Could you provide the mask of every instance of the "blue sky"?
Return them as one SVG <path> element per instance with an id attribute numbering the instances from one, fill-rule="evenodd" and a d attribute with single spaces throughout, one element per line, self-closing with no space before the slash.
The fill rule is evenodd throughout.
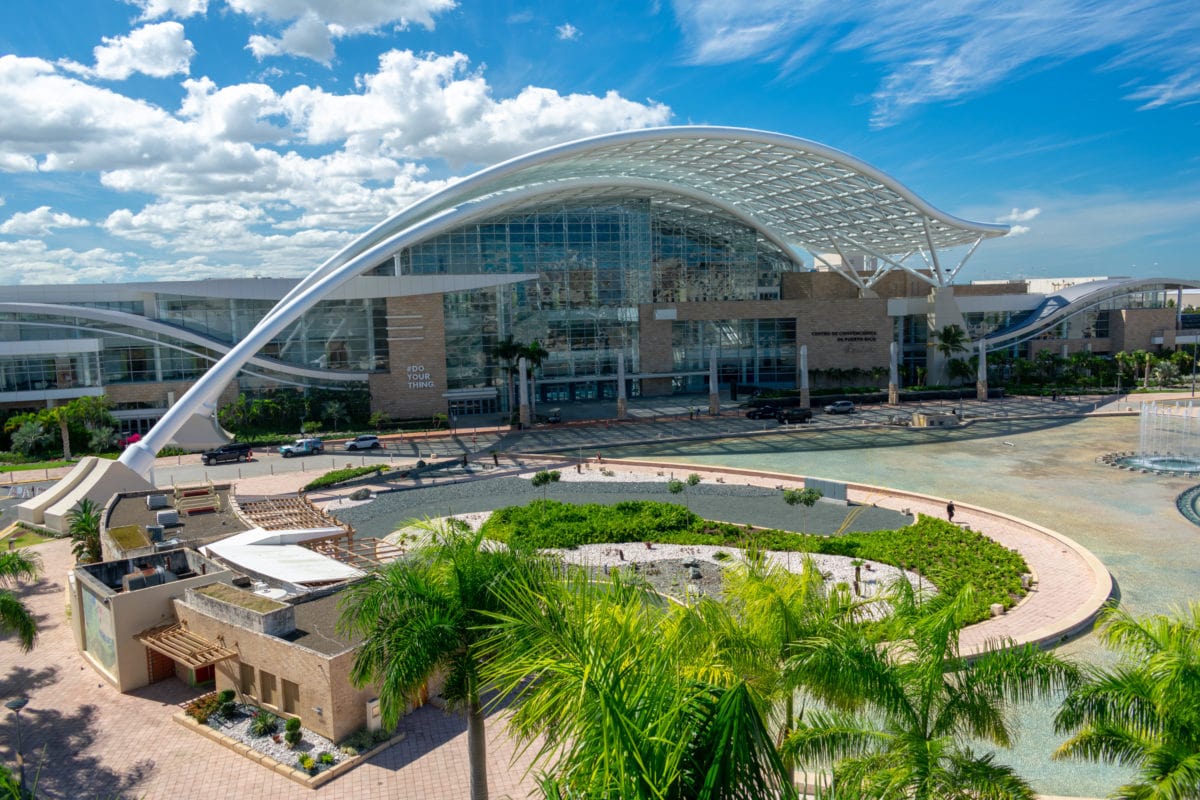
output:
<path id="1" fill-rule="evenodd" d="M 821 0 L 679 0 L 655 3 L 571 4 L 433 0 L 44 0 L 0 3 L 0 284 L 89 282 L 305 273 L 370 225 L 463 174 L 532 149 L 591 134 L 646 126 L 700 123 L 760 128 L 812 139 L 850 153 L 889 173 L 938 208 L 972 220 L 1009 222 L 1015 234 L 982 245 L 959 279 L 1100 275 L 1200 277 L 1200 4 L 1189 2 Z"/>

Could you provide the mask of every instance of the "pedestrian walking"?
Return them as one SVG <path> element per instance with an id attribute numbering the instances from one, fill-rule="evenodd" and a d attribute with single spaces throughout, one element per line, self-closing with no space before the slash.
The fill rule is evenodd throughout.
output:
<path id="1" fill-rule="evenodd" d="M 947 505 L 946 510 L 949 522 L 953 522 L 955 513 L 955 503 L 951 500 Z"/>

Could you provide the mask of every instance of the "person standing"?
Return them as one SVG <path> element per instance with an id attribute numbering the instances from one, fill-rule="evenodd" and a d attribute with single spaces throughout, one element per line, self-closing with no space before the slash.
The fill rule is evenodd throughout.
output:
<path id="1" fill-rule="evenodd" d="M 949 522 L 953 522 L 954 518 L 955 510 L 955 505 L 952 500 L 948 502 L 946 509 L 947 514 Z"/>

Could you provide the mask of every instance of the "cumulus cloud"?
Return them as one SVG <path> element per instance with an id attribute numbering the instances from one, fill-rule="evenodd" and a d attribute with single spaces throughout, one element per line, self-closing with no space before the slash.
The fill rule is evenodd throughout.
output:
<path id="1" fill-rule="evenodd" d="M 42 206 L 32 211 L 16 213 L 0 224 L 0 234 L 24 236 L 32 236 L 47 235 L 56 229 L 84 227 L 90 224 L 85 220 L 74 217 L 64 212 L 53 212 L 49 206 Z"/>
<path id="2" fill-rule="evenodd" d="M 206 13 L 209 0 L 125 0 L 131 4 L 139 7 L 143 10 L 140 19 L 145 20 L 157 19 L 169 15 L 181 18 L 185 18 L 195 15 L 202 15 Z"/>
<path id="3" fill-rule="evenodd" d="M 515 97 L 496 99 L 481 72 L 469 69 L 469 61 L 464 54 L 418 56 L 410 51 L 391 51 L 381 56 L 379 71 L 363 78 L 363 92 L 353 95 L 334 95 L 313 87 L 297 87 L 281 98 L 293 121 L 311 145 L 343 140 L 355 152 L 378 151 L 390 157 L 411 159 L 442 158 L 456 165 L 495 162 L 541 146 L 594 133 L 666 124 L 671 111 L 663 104 L 633 102 L 612 91 L 602 96 L 575 94 L 565 96 L 546 88 L 526 87 Z"/>
<path id="4" fill-rule="evenodd" d="M 557 35 L 560 40 L 569 41 L 577 40 L 580 36 L 580 30 L 569 22 L 561 25 L 557 26 L 556 31 Z"/>
<path id="5" fill-rule="evenodd" d="M 328 66 L 331 62 L 334 55 L 333 35 L 335 30 L 340 31 L 338 27 L 323 22 L 314 15 L 306 15 L 287 28 L 280 37 L 257 35 L 251 36 L 247 47 L 259 61 L 269 56 L 288 55 L 303 57 Z"/>
<path id="6" fill-rule="evenodd" d="M 95 66 L 89 67 L 65 60 L 59 63 L 65 68 L 86 76 L 112 80 L 123 80 L 135 73 L 141 73 L 154 77 L 168 77 L 175 74 L 187 74 L 196 51 L 193 43 L 185 38 L 183 26 L 177 22 L 172 21 L 145 25 L 122 37 L 102 37 L 103 44 L 94 48 Z"/>
<path id="7" fill-rule="evenodd" d="M 674 0 L 675 11 L 696 63 L 717 64 L 746 59 L 776 61 L 794 70 L 821 51 L 855 51 L 883 66 L 884 76 L 873 96 L 872 123 L 876 126 L 894 125 L 919 105 L 958 100 L 987 90 L 1012 77 L 1022 76 L 1083 55 L 1103 54 L 1111 59 L 1107 65 L 1132 69 L 1141 74 L 1129 96 L 1147 108 L 1193 102 L 1200 94 L 1200 76 L 1194 66 L 1200 58 L 1200 18 L 1190 0 L 1133 0 L 1127 3 L 1096 3 L 1091 0 L 1061 0 L 1052 4 L 1031 0 L 997 4 L 984 0 L 873 0 L 857 3 L 814 0 L 800 4 L 779 0 L 750 0 L 732 5 L 722 0 Z"/>
<path id="8" fill-rule="evenodd" d="M 105 244 L 90 256 L 65 248 L 6 242 L 0 273 L 45 278 L 40 265 L 59 261 L 81 280 L 107 280 L 113 259 L 128 266 L 124 279 L 179 278 L 171 263 L 189 263 L 189 277 L 254 271 L 275 275 L 301 275 L 346 243 L 354 234 L 451 182 L 461 165 L 485 165 L 542 146 L 590 134 L 669 123 L 671 110 L 659 103 L 630 101 L 617 93 L 566 95 L 533 85 L 501 96 L 463 54 L 440 55 L 391 50 L 352 88 L 341 92 L 301 85 L 282 93 L 258 81 L 223 86 L 209 77 L 182 80 L 184 97 L 173 110 L 86 81 L 40 58 L 0 57 L 0 170 L 66 174 L 97 182 L 108 206 L 104 220 L 88 231 L 89 239 Z M 82 221 L 54 212 L 52 206 L 12 217 L 6 224 L 10 236 L 59 236 Z"/>

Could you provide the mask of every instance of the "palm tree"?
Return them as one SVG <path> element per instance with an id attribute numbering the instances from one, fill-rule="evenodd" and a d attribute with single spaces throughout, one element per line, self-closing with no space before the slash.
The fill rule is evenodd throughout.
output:
<path id="1" fill-rule="evenodd" d="M 32 650 L 37 638 L 37 624 L 33 615 L 19 598 L 8 588 L 0 588 L 0 632 L 7 634 L 15 634 L 23 651 L 28 652 Z M 38 554 L 24 550 L 0 552 L 0 586 L 12 587 L 22 580 L 35 580 L 41 572 L 41 561 Z"/>
<path id="2" fill-rule="evenodd" d="M 957 324 L 950 324 L 935 332 L 936 348 L 941 355 L 948 360 L 954 357 L 958 353 L 968 351 L 969 339 L 965 330 Z"/>
<path id="3" fill-rule="evenodd" d="M 1169 616 L 1134 617 L 1112 606 L 1102 614 L 1101 640 L 1121 653 L 1122 658 L 1114 668 L 1090 668 L 1085 681 L 1067 696 L 1054 720 L 1058 731 L 1076 733 L 1055 752 L 1055 758 L 1076 758 L 1117 763 L 1137 768 L 1136 778 L 1110 796 L 1146 800 L 1200 797 L 1200 657 L 1200 603 L 1192 602 L 1185 611 Z"/>
<path id="4" fill-rule="evenodd" d="M 12 448 L 24 456 L 29 456 L 47 446 L 51 437 L 41 423 L 32 418 L 23 421 L 11 434 Z"/>
<path id="5" fill-rule="evenodd" d="M 516 361 L 522 354 L 525 348 L 524 344 L 515 340 L 510 333 L 501 341 L 491 348 L 491 356 L 502 363 L 505 371 L 507 392 L 508 410 L 510 414 L 514 412 L 514 398 L 513 375 Z"/>
<path id="6" fill-rule="evenodd" d="M 889 635 L 885 646 L 860 627 L 840 625 L 832 636 L 798 640 L 789 668 L 829 709 L 811 713 L 784 745 L 784 753 L 794 755 L 809 767 L 832 767 L 836 796 L 934 800 L 963 797 L 1034 798 L 1032 788 L 1009 768 L 963 747 L 963 739 L 974 738 L 1007 747 L 1012 739 L 1007 704 L 1073 687 L 1079 671 L 1072 665 L 1033 646 L 1005 646 L 969 660 L 958 651 L 959 629 L 973 617 L 973 591 L 967 586 L 955 597 L 940 596 L 918 606 L 912 585 L 902 579 L 891 591 L 894 614 L 884 628 Z"/>
<path id="7" fill-rule="evenodd" d="M 94 501 L 84 497 L 67 515 L 68 533 L 72 541 L 72 551 L 78 563 L 95 563 L 102 560 L 102 550 L 100 536 L 101 510 Z"/>
<path id="8" fill-rule="evenodd" d="M 532 416 L 536 405 L 536 383 L 535 379 L 537 370 L 550 353 L 542 346 L 538 340 L 534 340 L 523 348 L 520 355 L 524 357 L 529 364 L 530 400 L 531 419 L 536 420 L 536 416 Z"/>
<path id="9" fill-rule="evenodd" d="M 598 798 L 602 800 L 674 800 L 684 798 L 741 800 L 796 797 L 748 685 L 711 664 L 703 637 L 695 636 L 695 626 L 683 624 L 689 612 L 618 576 L 600 583 L 578 569 L 561 581 L 547 581 L 537 590 L 510 580 L 501 590 L 507 611 L 494 615 L 493 635 L 485 642 L 485 671 L 501 694 L 514 697 L 509 728 L 523 746 L 536 746 L 534 766 L 542 768 L 542 791 L 550 798 Z"/>
<path id="10" fill-rule="evenodd" d="M 331 421 L 333 430 L 338 430 L 338 422 L 347 415 L 346 404 L 337 400 L 329 400 L 322 405 L 322 415 Z"/>
<path id="11" fill-rule="evenodd" d="M 843 584 L 829 588 L 811 556 L 805 556 L 799 575 L 768 561 L 759 553 L 748 553 L 745 563 L 724 572 L 722 592 L 731 625 L 711 627 L 722 663 L 728 663 L 739 673 L 746 676 L 751 687 L 764 703 L 774 709 L 777 744 L 781 744 L 795 727 L 797 716 L 795 706 L 796 692 L 801 688 L 796 673 L 788 668 L 795 641 L 827 635 L 837 623 L 850 623 L 857 607 Z M 790 771 L 790 758 L 783 761 Z"/>
<path id="12" fill-rule="evenodd" d="M 438 670 L 445 674 L 443 693 L 449 707 L 462 709 L 466 717 L 472 800 L 486 800 L 488 793 L 484 715 L 480 697 L 483 687 L 478 646 L 488 614 L 501 609 L 495 586 L 511 573 L 526 569 L 530 559 L 507 549 L 483 547 L 482 535 L 454 524 L 439 525 L 427 521 L 409 523 L 428 532 L 430 541 L 418 548 L 410 559 L 385 565 L 348 589 L 340 605 L 339 631 L 362 640 L 350 672 L 354 685 L 379 684 L 380 709 L 385 727 L 394 729 L 408 700 Z"/>

